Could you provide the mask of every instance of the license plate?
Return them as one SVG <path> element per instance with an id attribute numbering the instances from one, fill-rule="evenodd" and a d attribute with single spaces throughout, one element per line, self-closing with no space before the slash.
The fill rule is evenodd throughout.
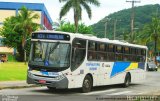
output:
<path id="1" fill-rule="evenodd" d="M 45 84 L 47 82 L 44 80 L 39 80 L 39 83 Z"/>

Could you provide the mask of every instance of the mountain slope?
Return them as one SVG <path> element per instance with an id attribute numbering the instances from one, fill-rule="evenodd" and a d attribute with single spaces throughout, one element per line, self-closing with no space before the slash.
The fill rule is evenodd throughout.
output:
<path id="1" fill-rule="evenodd" d="M 121 39 L 122 38 L 124 34 L 126 34 L 130 33 L 130 23 L 131 13 L 131 9 L 126 9 L 119 11 L 109 15 L 104 18 L 95 24 L 92 25 L 93 30 L 97 35 L 99 37 L 104 37 L 105 23 L 107 21 L 107 37 L 111 39 L 113 38 L 113 32 L 115 19 L 117 19 L 116 30 L 116 37 Z M 135 7 L 135 16 L 134 25 L 135 31 L 138 31 L 142 29 L 144 25 L 145 24 L 151 22 L 152 16 L 154 16 L 156 14 L 157 10 L 157 8 L 159 9 L 158 13 L 160 14 L 160 5 L 158 4 L 154 4 L 156 5 L 147 5 L 143 6 Z M 106 20 L 108 19 L 108 21 Z"/>

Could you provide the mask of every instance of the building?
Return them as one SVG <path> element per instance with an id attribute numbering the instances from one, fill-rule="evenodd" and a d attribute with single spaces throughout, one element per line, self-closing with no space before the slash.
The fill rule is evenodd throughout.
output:
<path id="1" fill-rule="evenodd" d="M 23 5 L 24 6 L 28 8 L 28 9 L 33 11 L 37 14 L 38 14 L 40 18 L 35 20 L 34 22 L 35 22 L 41 25 L 42 27 L 42 29 L 52 30 L 52 24 L 53 22 L 44 4 L 42 3 L 28 3 L 12 2 L 0 2 L 0 28 L 2 28 L 3 24 L 3 23 L 5 20 L 7 18 L 11 16 L 17 16 L 19 11 Z M 0 55 L 9 54 L 13 54 L 14 50 L 15 49 L 11 49 L 4 46 L 1 41 L 2 41 L 3 38 L 0 35 Z M 1 59 L 1 55 L 0 57 Z"/>
<path id="2" fill-rule="evenodd" d="M 51 30 L 52 28 L 52 24 L 53 22 L 44 4 L 42 3 L 21 3 L 15 2 L 17 3 L 13 2 L 0 2 L 0 29 L 3 25 L 3 20 L 4 22 L 5 18 L 12 16 L 14 16 L 18 15 L 18 13 L 22 6 L 24 6 L 28 8 L 28 9 L 33 11 L 39 15 L 41 17 L 34 22 L 37 22 L 39 24 L 41 24 L 44 28 L 45 29 Z"/>

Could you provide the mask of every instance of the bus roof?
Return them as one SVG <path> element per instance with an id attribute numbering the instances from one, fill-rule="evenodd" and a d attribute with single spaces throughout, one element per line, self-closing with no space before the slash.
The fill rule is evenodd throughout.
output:
<path id="1" fill-rule="evenodd" d="M 84 34 L 76 33 L 64 32 L 60 31 L 48 30 L 39 30 L 41 31 L 37 31 L 33 33 L 56 33 L 67 34 L 74 38 L 80 38 L 90 40 L 101 42 L 113 44 L 117 44 L 120 45 L 133 47 L 142 48 L 148 49 L 147 46 L 140 45 L 134 44 L 129 43 L 123 40 L 110 40 L 107 38 L 97 38 L 97 37 L 90 34 Z"/>

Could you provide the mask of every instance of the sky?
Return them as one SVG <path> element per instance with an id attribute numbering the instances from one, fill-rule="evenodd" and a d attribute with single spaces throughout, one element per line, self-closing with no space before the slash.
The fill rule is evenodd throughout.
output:
<path id="1" fill-rule="evenodd" d="M 131 8 L 131 3 L 126 2 L 126 0 L 99 0 L 100 4 L 100 7 L 98 7 L 91 5 L 92 13 L 92 19 L 89 19 L 87 14 L 85 10 L 81 11 L 83 12 L 82 15 L 82 20 L 81 22 L 85 23 L 87 25 L 91 25 L 98 22 L 100 20 L 106 16 L 110 14 L 118 11 L 124 9 Z M 54 22 L 58 22 L 59 14 L 59 13 L 61 9 L 64 4 L 65 3 L 59 3 L 59 0 L 22 0 L 24 1 L 20 0 L 0 0 L 0 2 L 20 2 L 37 3 L 44 3 L 53 21 Z M 139 6 L 151 4 L 160 4 L 160 0 L 138 0 L 142 2 L 140 3 L 136 3 L 135 6 Z M 73 17 L 73 12 L 71 9 L 70 12 L 65 16 L 62 18 L 66 21 L 74 22 Z M 128 0 L 129 1 L 131 0 Z"/>

